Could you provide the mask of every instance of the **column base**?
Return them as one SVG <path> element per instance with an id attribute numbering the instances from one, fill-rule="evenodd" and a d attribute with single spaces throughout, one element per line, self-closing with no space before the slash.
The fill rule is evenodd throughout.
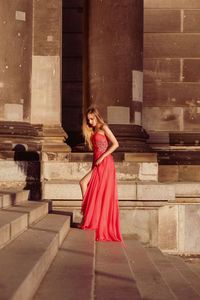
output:
<path id="1" fill-rule="evenodd" d="M 112 131 L 116 137 L 119 143 L 119 148 L 116 150 L 119 152 L 152 152 L 152 151 L 151 147 L 147 144 L 147 140 L 149 137 L 148 133 L 145 130 L 142 126 L 136 125 L 115 124 L 110 124 L 109 126 Z"/>
<path id="2" fill-rule="evenodd" d="M 40 151 L 41 148 L 39 142 L 38 144 L 37 136 L 37 132 L 33 126 L 29 123 L 23 122 L 1 121 L 0 124 L 0 147 L 1 151 L 15 151 L 16 147 L 17 147 L 19 151 L 20 146 L 22 151 L 23 146 L 25 151 Z"/>
<path id="3" fill-rule="evenodd" d="M 30 189 L 30 199 L 35 200 L 41 200 L 42 190 L 42 184 L 44 180 L 43 171 L 44 162 L 50 160 L 64 160 L 69 161 L 69 158 L 71 149 L 65 142 L 67 135 L 59 124 L 54 126 L 34 125 L 23 122 L 5 122 L 1 121 L 0 126 L 0 188 L 19 188 L 19 186 L 23 189 Z"/>
<path id="4" fill-rule="evenodd" d="M 38 125 L 33 125 L 36 130 L 38 134 L 38 138 L 40 139 L 41 147 L 41 151 L 44 152 L 64 152 L 68 153 L 72 151 L 71 150 L 70 146 L 66 143 L 68 136 L 60 124 L 50 125 L 36 124 Z"/>

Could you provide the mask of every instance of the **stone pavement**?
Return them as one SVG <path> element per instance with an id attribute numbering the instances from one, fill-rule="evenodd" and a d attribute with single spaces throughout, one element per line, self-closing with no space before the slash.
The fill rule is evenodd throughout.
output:
<path id="1" fill-rule="evenodd" d="M 144 248 L 141 243 L 133 239 L 125 240 L 126 248 L 125 250 L 119 242 L 94 242 L 94 232 L 90 231 L 83 231 L 76 229 L 71 229 L 48 272 L 33 299 L 35 300 L 68 299 L 104 299 L 108 300 L 121 299 L 132 299 L 167 300 L 178 299 L 182 300 L 195 299 L 200 299 L 200 290 L 199 286 L 200 274 L 200 267 L 195 271 L 179 257 L 175 256 L 164 255 L 158 248 Z"/>

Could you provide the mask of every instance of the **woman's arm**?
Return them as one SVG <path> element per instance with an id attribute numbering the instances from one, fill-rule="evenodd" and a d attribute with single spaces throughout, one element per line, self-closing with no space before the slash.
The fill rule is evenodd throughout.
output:
<path id="1" fill-rule="evenodd" d="M 112 132 L 106 124 L 104 124 L 102 128 L 102 129 L 107 137 L 111 143 L 112 144 L 105 153 L 103 153 L 101 157 L 95 162 L 95 165 L 97 165 L 101 163 L 104 158 L 116 150 L 119 146 L 119 144 L 117 140 Z"/>

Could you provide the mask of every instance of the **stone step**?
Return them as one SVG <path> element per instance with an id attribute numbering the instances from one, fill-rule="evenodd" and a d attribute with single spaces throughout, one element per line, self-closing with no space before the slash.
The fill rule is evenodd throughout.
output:
<path id="1" fill-rule="evenodd" d="M 142 299 L 139 292 L 133 273 L 132 273 L 125 255 L 125 250 L 120 242 L 96 242 L 96 251 L 95 274 L 95 299 L 100 300 L 104 299 L 109 300 L 120 299 L 127 300 L 131 299 L 138 300 Z"/>
<path id="2" fill-rule="evenodd" d="M 127 239 L 124 241 L 126 246 L 126 251 L 129 263 L 136 280 L 138 288 L 143 299 L 154 300 L 171 300 L 176 298 L 170 289 L 166 284 L 157 268 L 148 255 L 146 250 L 141 244 L 141 243 L 136 240 L 132 239 Z"/>
<path id="3" fill-rule="evenodd" d="M 31 226 L 27 231 L 22 234 L 4 248 L 0 250 L 0 299 L 27 300 L 32 298 L 40 283 L 53 260 L 70 227 L 70 217 L 62 215 L 53 215 L 49 214 L 36 224 Z"/>
<path id="4" fill-rule="evenodd" d="M 200 297 L 200 278 L 196 273 L 192 271 L 190 267 L 188 266 L 187 265 L 182 258 L 178 256 L 168 255 L 168 258 L 170 262 L 172 262 L 175 267 L 182 275 L 193 288 L 198 294 Z"/>
<path id="5" fill-rule="evenodd" d="M 87 299 L 90 300 L 93 293 L 94 283 L 94 267 L 95 245 L 94 241 L 95 237 L 94 231 L 84 231 L 77 229 L 71 229 L 67 237 L 60 248 L 56 257 L 54 261 L 50 267 L 35 296 L 32 300 L 53 300 L 57 299 L 62 300 L 68 299 L 69 300 Z"/>
<path id="6" fill-rule="evenodd" d="M 0 190 L 0 209 L 8 207 L 19 203 L 27 201 L 29 197 L 29 190 L 20 190 L 18 191 L 10 189 L 10 191 L 6 190 Z"/>
<path id="7" fill-rule="evenodd" d="M 119 200 L 128 200 L 151 201 L 174 201 L 175 199 L 174 187 L 170 184 L 156 183 L 148 182 L 144 183 L 137 183 L 133 181 L 118 181 L 118 194 Z M 64 181 L 45 181 L 43 188 L 43 199 L 49 199 L 56 200 L 54 199 L 63 200 L 82 199 L 81 190 L 80 191 L 79 181 L 74 181 L 66 180 Z"/>
<path id="8" fill-rule="evenodd" d="M 24 213 L 28 214 L 28 224 L 32 224 L 38 221 L 48 214 L 49 207 L 49 203 L 45 201 L 28 201 L 5 209 L 5 211 L 14 212 Z"/>
<path id="9" fill-rule="evenodd" d="M 43 175 L 44 179 L 49 180 L 79 180 L 87 174 L 91 169 L 92 163 L 86 162 L 67 162 L 47 161 L 43 166 Z M 121 180 L 150 181 L 154 181 L 154 182 L 158 180 L 158 164 L 155 162 L 116 162 L 115 164 L 117 180 Z"/>
<path id="10" fill-rule="evenodd" d="M 4 246 L 15 238 L 20 234 L 27 229 L 27 227 L 45 216 L 48 212 L 48 203 L 46 202 L 37 202 L 29 201 L 27 202 L 21 203 L 12 207 L 10 207 L 6 209 L 2 209 L 0 212 L 0 248 L 4 247 Z"/>
<path id="11" fill-rule="evenodd" d="M 200 300 L 200 296 L 199 295 L 196 291 L 191 285 L 183 276 L 170 260 L 169 260 L 167 256 L 164 256 L 158 248 L 147 248 L 147 252 L 150 257 L 158 270 L 161 274 L 164 280 L 178 300 L 186 300 L 190 299 L 195 300 Z"/>

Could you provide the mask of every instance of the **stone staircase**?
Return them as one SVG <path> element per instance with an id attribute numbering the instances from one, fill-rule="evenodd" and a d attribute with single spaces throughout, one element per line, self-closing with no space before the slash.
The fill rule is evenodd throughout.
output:
<path id="1" fill-rule="evenodd" d="M 200 264 L 186 264 L 183 259 L 177 256 L 165 255 L 156 247 L 145 247 L 136 239 L 125 238 L 126 249 L 119 242 L 95 242 L 95 231 L 85 231 L 70 227 L 70 217 L 64 213 L 48 213 L 49 203 L 44 201 L 28 201 L 28 191 L 22 191 L 5 192 L 0 194 L 0 300 L 45 300 L 86 299 L 90 300 L 97 299 L 132 299 L 167 300 L 178 299 L 182 300 L 195 299 L 200 299 L 200 290 L 199 286 L 200 274 Z"/>
<path id="2" fill-rule="evenodd" d="M 31 299 L 54 258 L 58 250 L 69 230 L 70 226 L 70 217 L 63 215 L 48 214 L 49 208 L 49 203 L 44 201 L 28 201 L 28 197 L 29 191 L 3 191 L 0 195 L 0 300 L 15 299 Z"/>

